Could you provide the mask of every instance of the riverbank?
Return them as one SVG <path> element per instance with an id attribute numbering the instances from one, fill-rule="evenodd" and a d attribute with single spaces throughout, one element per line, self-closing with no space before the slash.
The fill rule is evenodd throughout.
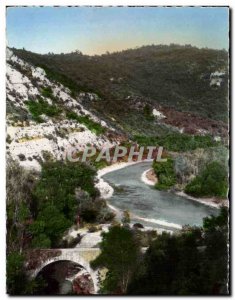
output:
<path id="1" fill-rule="evenodd" d="M 99 189 L 101 197 L 106 200 L 112 196 L 114 191 L 113 187 L 106 182 L 102 177 L 103 176 L 111 172 L 130 166 L 140 163 L 147 162 L 152 162 L 152 160 L 143 160 L 145 161 L 127 162 L 119 162 L 106 167 L 97 171 L 97 182 L 95 186 Z M 129 211 L 131 219 L 137 219 L 141 221 L 145 221 L 163 226 L 169 226 L 169 224 L 165 224 L 166 223 L 161 221 L 155 220 L 147 220 L 138 216 L 134 215 L 131 211 L 130 213 Z M 155 230 L 160 234 L 164 231 L 170 233 L 174 232 L 170 229 L 158 227 L 144 226 L 143 231 L 148 230 Z M 107 206 L 112 210 L 113 210 L 116 215 L 117 220 L 121 221 L 123 214 L 123 212 L 109 203 L 107 201 Z M 151 185 L 152 185 L 152 181 L 150 179 L 154 180 L 154 176 L 145 175 L 141 177 L 141 181 L 142 179 L 146 184 L 147 182 Z M 181 226 L 176 225 L 172 223 L 169 223 L 173 226 L 172 227 L 177 229 L 181 229 Z M 135 222 L 131 222 L 130 225 L 133 226 Z M 147 170 L 148 171 L 152 169 Z M 157 183 L 157 178 L 156 181 Z M 108 226 L 110 225 L 109 223 Z"/>
<path id="2" fill-rule="evenodd" d="M 177 191 L 179 192 L 174 192 L 178 195 L 182 197 L 184 197 L 191 200 L 198 202 L 205 205 L 219 209 L 221 206 L 225 206 L 228 207 L 229 205 L 229 201 L 226 199 L 219 199 L 215 197 L 205 198 L 197 198 L 189 195 L 182 191 Z"/>
<path id="3" fill-rule="evenodd" d="M 173 192 L 177 195 L 191 200 L 208 206 L 219 209 L 221 206 L 225 206 L 228 207 L 229 205 L 229 201 L 225 199 L 219 199 L 215 197 L 205 198 L 197 198 L 189 195 L 182 191 L 176 191 L 178 192 Z M 152 168 L 149 169 L 142 173 L 141 178 L 141 179 L 145 184 L 153 186 L 157 183 L 157 178 Z"/>
<path id="4" fill-rule="evenodd" d="M 141 179 L 144 183 L 148 185 L 153 186 L 158 182 L 158 180 L 155 174 L 153 169 L 151 168 L 142 173 L 141 178 Z"/>
<path id="5" fill-rule="evenodd" d="M 146 160 L 142 161 L 126 162 L 118 162 L 97 171 L 97 182 L 95 185 L 95 187 L 99 189 L 101 197 L 104 199 L 107 199 L 111 197 L 114 191 L 114 189 L 106 182 L 102 179 L 102 176 L 109 173 L 126 167 L 136 164 L 144 162 L 150 162 L 153 160 Z M 111 205 L 110 204 L 110 208 L 113 209 Z"/>
<path id="6" fill-rule="evenodd" d="M 152 175 L 151 166 L 151 162 L 142 165 L 137 162 L 128 163 L 122 162 L 107 167 L 98 171 L 96 187 L 97 186 L 101 193 L 101 197 L 106 198 L 108 207 L 115 212 L 117 221 L 121 222 L 124 210 L 129 210 L 131 222 L 139 222 L 151 227 L 165 229 L 178 230 L 185 224 L 200 225 L 203 217 L 217 212 L 214 210 L 219 207 L 218 203 L 208 204 L 208 201 L 201 201 L 200 205 L 195 204 L 202 199 L 190 199 L 188 195 L 183 194 L 179 194 L 174 190 L 170 192 L 159 191 L 148 187 L 146 183 L 151 181 L 151 185 L 155 185 L 156 179 Z M 125 188 L 125 192 L 119 191 L 119 186 Z M 111 197 L 110 202 L 107 198 Z M 117 185 L 117 192 L 115 192 L 116 188 Z"/>

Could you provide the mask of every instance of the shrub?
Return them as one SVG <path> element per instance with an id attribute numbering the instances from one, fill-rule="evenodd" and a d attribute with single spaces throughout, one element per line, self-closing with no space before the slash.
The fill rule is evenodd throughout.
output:
<path id="1" fill-rule="evenodd" d="M 147 97 L 152 103 L 175 108 L 176 110 L 193 112 L 205 117 L 227 121 L 228 117 L 228 74 L 227 70 L 228 62 L 228 52 L 221 50 L 190 48 L 186 46 L 172 45 L 167 46 L 163 45 L 151 45 L 106 55 L 96 56 L 78 55 L 74 53 L 55 55 L 40 55 L 30 52 L 14 49 L 14 53 L 21 58 L 35 65 L 43 68 L 46 72 L 49 79 L 53 79 L 60 82 L 76 93 L 80 91 L 85 91 L 85 86 L 89 91 L 102 92 L 103 105 L 99 103 L 100 111 L 113 112 L 115 118 L 120 116 L 120 111 L 116 108 L 123 107 L 122 113 L 125 114 L 129 108 L 125 100 L 126 96 L 133 94 Z M 210 74 L 221 69 L 225 69 L 226 74 L 220 88 L 214 88 L 210 87 Z M 125 78 L 120 84 L 116 85 L 109 81 L 110 75 L 115 78 Z"/>
<path id="2" fill-rule="evenodd" d="M 44 150 L 41 151 L 43 159 L 47 162 L 52 161 L 54 160 L 54 156 L 53 155 L 50 151 Z"/>
<path id="3" fill-rule="evenodd" d="M 96 219 L 98 213 L 92 204 L 96 196 L 98 196 L 98 192 L 94 186 L 95 170 L 89 167 L 88 165 L 80 163 L 64 163 L 60 161 L 54 162 L 46 162 L 42 164 L 42 169 L 41 176 L 36 185 L 33 191 L 34 207 L 34 213 L 35 219 L 33 223 L 30 227 L 30 231 L 33 236 L 32 246 L 37 247 L 41 247 L 42 244 L 45 247 L 51 243 L 51 246 L 54 247 L 58 244 L 65 231 L 73 224 L 75 216 L 79 211 L 80 203 L 77 198 L 74 190 L 79 187 L 82 189 L 90 200 L 88 209 L 85 213 L 88 215 L 91 210 L 92 214 L 92 218 Z"/>
<path id="4" fill-rule="evenodd" d="M 23 154 L 19 154 L 18 156 L 20 161 L 25 161 L 26 159 L 25 155 Z"/>
<path id="5" fill-rule="evenodd" d="M 183 152 L 197 149 L 198 148 L 206 148 L 216 146 L 220 143 L 215 141 L 214 141 L 212 137 L 210 136 L 202 136 L 183 134 L 177 133 L 173 133 L 175 134 L 170 134 L 159 137 L 157 136 L 148 137 L 144 136 L 134 136 L 134 140 L 139 144 L 142 146 L 147 146 L 152 145 L 161 146 L 170 151 L 181 152 Z"/>
<path id="6" fill-rule="evenodd" d="M 154 120 L 154 116 L 153 116 L 151 107 L 147 104 L 146 104 L 143 110 L 144 115 L 145 117 L 148 121 L 152 121 Z"/>
<path id="7" fill-rule="evenodd" d="M 6 138 L 6 143 L 10 144 L 12 141 L 12 140 L 9 134 L 8 134 Z"/>
<path id="8" fill-rule="evenodd" d="M 58 116 L 61 112 L 61 111 L 57 106 L 48 104 L 49 103 L 41 99 L 40 99 L 37 101 L 30 100 L 26 102 L 26 103 L 31 114 L 33 119 L 34 120 L 39 123 L 42 123 L 43 121 L 42 117 L 40 116 L 43 114 L 47 115 L 49 117 L 54 117 Z"/>
<path id="9" fill-rule="evenodd" d="M 97 123 L 91 119 L 90 118 L 88 115 L 84 116 L 78 116 L 75 112 L 71 111 L 70 111 L 66 113 L 67 118 L 75 120 L 80 123 L 83 124 L 90 130 L 96 134 L 103 134 L 105 132 L 105 128 L 103 127 L 98 123 Z"/>
<path id="10" fill-rule="evenodd" d="M 168 189 L 173 186 L 176 182 L 176 177 L 174 169 L 174 162 L 172 158 L 168 157 L 166 162 L 160 162 L 154 161 L 153 164 L 153 168 L 155 172 L 158 179 L 158 181 L 155 186 L 157 189 L 162 190 Z"/>
<path id="11" fill-rule="evenodd" d="M 53 92 L 51 88 L 52 87 L 43 87 L 42 90 L 41 95 L 42 93 L 42 96 L 49 98 L 51 98 L 53 101 L 55 98 L 53 94 Z"/>
<path id="12" fill-rule="evenodd" d="M 205 167 L 205 169 L 188 184 L 185 189 L 185 192 L 193 196 L 199 197 L 204 196 L 209 196 L 227 197 L 228 185 L 228 181 L 226 168 L 221 164 L 217 162 L 212 162 Z"/>

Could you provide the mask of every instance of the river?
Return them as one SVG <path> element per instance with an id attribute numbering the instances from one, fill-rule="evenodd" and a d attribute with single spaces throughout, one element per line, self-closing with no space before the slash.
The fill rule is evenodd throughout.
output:
<path id="1" fill-rule="evenodd" d="M 110 172 L 101 177 L 114 188 L 114 193 L 108 200 L 109 204 L 120 211 L 127 210 L 131 213 L 131 222 L 139 222 L 146 226 L 165 228 L 173 230 L 179 229 L 183 225 L 202 225 L 203 218 L 210 215 L 217 215 L 219 210 L 177 195 L 169 192 L 156 190 L 154 187 L 146 185 L 141 179 L 142 173 L 151 167 L 151 162 L 143 162 Z"/>

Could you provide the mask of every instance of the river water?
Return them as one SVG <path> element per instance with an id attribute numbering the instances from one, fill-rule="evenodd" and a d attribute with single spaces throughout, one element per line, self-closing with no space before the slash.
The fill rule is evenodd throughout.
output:
<path id="1" fill-rule="evenodd" d="M 141 181 L 141 176 L 143 172 L 151 167 L 151 162 L 143 162 L 120 169 L 106 174 L 102 178 L 112 186 L 114 187 L 114 192 L 112 196 L 108 201 L 111 205 L 121 211 L 127 210 L 131 213 L 131 222 L 138 222 L 147 226 L 164 228 L 173 230 L 178 229 L 183 225 L 202 225 L 203 218 L 210 215 L 217 215 L 219 210 L 177 195 L 176 194 L 164 191 L 159 191 Z"/>

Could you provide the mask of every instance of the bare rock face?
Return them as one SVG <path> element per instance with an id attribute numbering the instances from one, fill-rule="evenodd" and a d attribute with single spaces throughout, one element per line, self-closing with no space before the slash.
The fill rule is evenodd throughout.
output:
<path id="1" fill-rule="evenodd" d="M 76 294 L 80 294 L 87 295 L 92 294 L 94 293 L 94 289 L 92 281 L 90 276 L 89 273 L 87 273 L 81 272 L 81 274 L 77 274 L 79 275 L 74 279 L 72 285 L 73 283 L 73 293 Z"/>
<path id="2" fill-rule="evenodd" d="M 12 158 L 19 161 L 20 165 L 26 168 L 40 170 L 40 163 L 46 161 L 44 153 L 50 153 L 50 158 L 59 160 L 64 159 L 67 152 L 73 147 L 78 148 L 80 152 L 85 146 L 89 144 L 93 145 L 99 149 L 105 143 L 109 146 L 115 145 L 116 141 L 110 139 L 106 133 L 102 134 L 98 134 L 88 126 L 86 122 L 78 121 L 84 118 L 100 125 L 107 133 L 114 130 L 105 122 L 92 113 L 83 106 L 83 100 L 89 102 L 99 100 L 99 97 L 93 93 L 81 93 L 77 98 L 72 96 L 70 90 L 59 83 L 48 78 L 46 72 L 42 68 L 36 67 L 19 58 L 11 50 L 7 48 L 6 84 L 7 98 L 7 120 L 8 150 L 7 155 Z M 43 103 L 43 107 L 53 108 L 59 113 L 55 115 L 42 111 L 40 115 L 35 116 L 33 110 L 29 108 L 38 104 Z M 78 117 L 78 119 L 68 117 L 66 112 Z"/>

